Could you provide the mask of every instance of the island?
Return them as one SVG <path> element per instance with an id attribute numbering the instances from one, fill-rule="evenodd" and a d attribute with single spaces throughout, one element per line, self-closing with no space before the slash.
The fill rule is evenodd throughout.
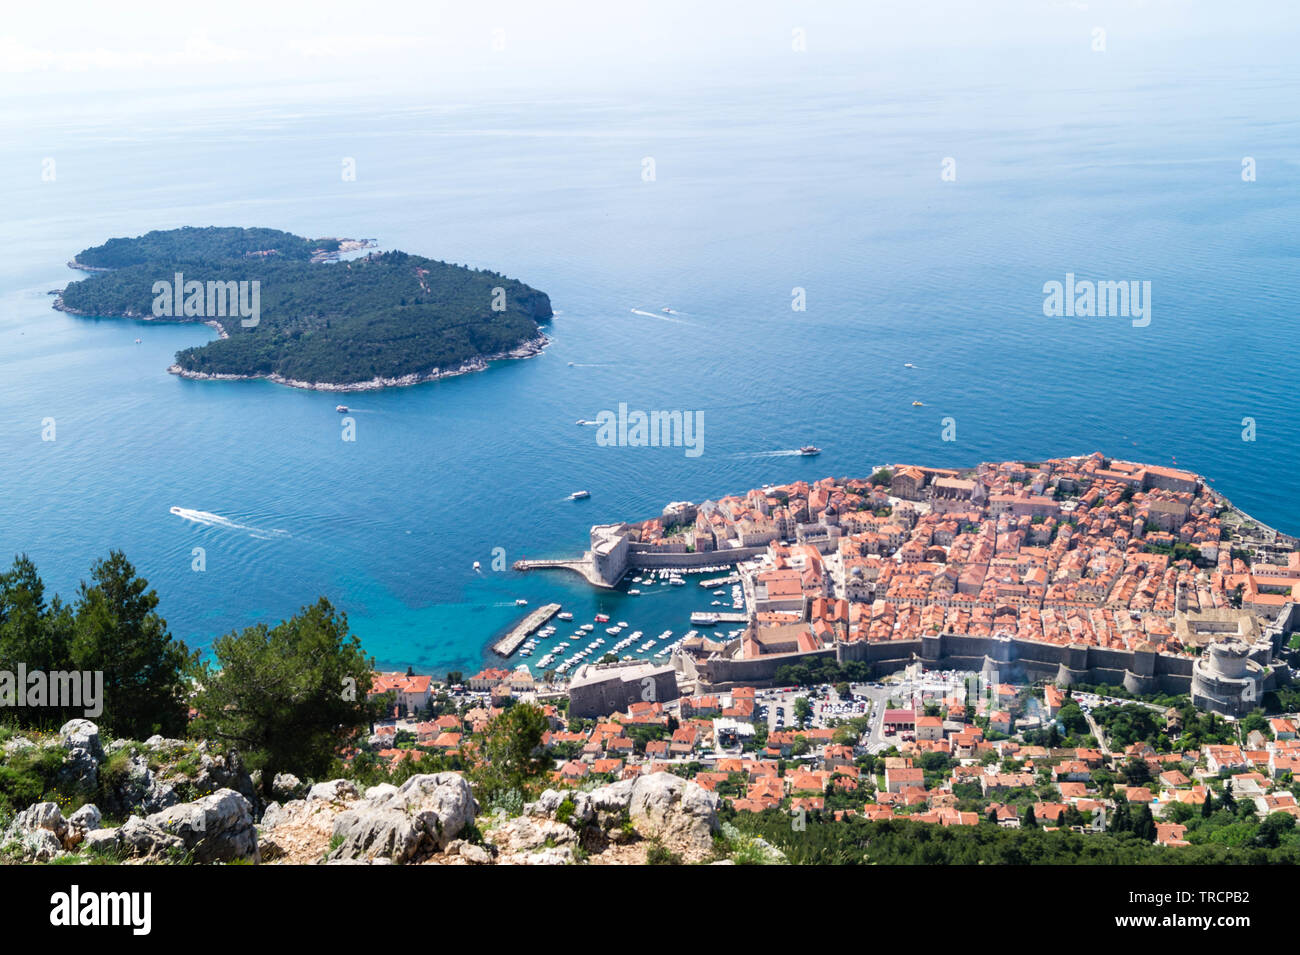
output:
<path id="1" fill-rule="evenodd" d="M 547 294 L 497 273 L 439 261 L 400 251 L 374 252 L 346 260 L 344 255 L 373 247 L 373 241 L 332 238 L 311 239 L 268 228 L 188 227 L 111 240 L 79 253 L 68 265 L 90 275 L 69 285 L 57 296 L 54 308 L 76 315 L 208 324 L 217 330 L 219 339 L 178 352 L 169 372 L 193 379 L 266 379 L 293 387 L 337 391 L 353 391 L 414 384 L 486 368 L 489 361 L 538 355 L 549 341 L 539 328 L 553 317 Z"/>

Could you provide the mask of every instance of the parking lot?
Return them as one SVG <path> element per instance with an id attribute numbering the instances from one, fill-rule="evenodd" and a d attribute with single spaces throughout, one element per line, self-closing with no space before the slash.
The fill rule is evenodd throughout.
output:
<path id="1" fill-rule="evenodd" d="M 822 728 L 832 721 L 843 720 L 868 715 L 871 700 L 865 695 L 841 699 L 832 685 L 822 684 L 810 687 L 786 688 L 759 691 L 755 702 L 765 710 L 769 733 L 796 729 L 799 725 L 794 702 L 801 697 L 806 697 L 813 708 L 804 728 Z"/>

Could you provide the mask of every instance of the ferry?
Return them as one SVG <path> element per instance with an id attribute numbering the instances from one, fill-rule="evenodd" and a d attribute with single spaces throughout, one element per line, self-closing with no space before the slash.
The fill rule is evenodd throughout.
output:
<path id="1" fill-rule="evenodd" d="M 808 445 L 800 448 L 798 453 L 802 456 L 814 456 L 820 454 L 821 449 L 812 445 Z"/>
<path id="2" fill-rule="evenodd" d="M 350 408 L 345 405 L 341 404 L 336 406 L 336 412 L 343 414 L 349 413 Z"/>
<path id="3" fill-rule="evenodd" d="M 579 500 L 589 498 L 591 494 L 586 490 L 580 490 L 572 493 L 569 497 L 570 500 Z"/>

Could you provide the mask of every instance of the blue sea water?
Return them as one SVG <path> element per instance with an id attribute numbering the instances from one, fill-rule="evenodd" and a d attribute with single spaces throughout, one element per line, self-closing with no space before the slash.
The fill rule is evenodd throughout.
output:
<path id="1" fill-rule="evenodd" d="M 157 589 L 172 632 L 194 647 L 255 621 L 277 621 L 322 594 L 337 603 L 380 664 L 438 671 L 482 664 L 487 643 L 520 615 L 514 599 L 559 600 L 582 621 L 601 609 L 649 634 L 687 629 L 687 612 L 710 604 L 699 588 L 658 588 L 640 597 L 594 592 L 574 576 L 491 571 L 495 547 L 509 560 L 581 553 L 591 523 L 655 516 L 667 502 L 741 492 L 763 483 L 860 474 L 889 461 L 950 465 L 1098 451 L 1198 470 L 1246 511 L 1293 534 L 1300 437 L 1296 418 L 1298 153 L 1294 71 L 1221 72 L 1207 67 L 1191 74 L 1065 75 L 1052 87 L 999 80 L 908 85 L 847 75 L 776 86 L 716 87 L 641 99 L 598 94 L 562 99 L 256 101 L 235 108 L 165 99 L 146 110 L 88 94 L 75 110 L 6 111 L 0 162 L 4 254 L 0 259 L 0 554 L 30 553 L 51 587 L 69 597 L 95 558 L 121 547 Z M 165 373 L 174 352 L 211 337 L 208 328 L 79 318 L 52 311 L 49 292 L 80 276 L 64 266 L 77 251 L 115 236 L 207 224 L 272 226 L 311 236 L 375 237 L 382 246 L 500 271 L 547 291 L 556 310 L 545 355 L 434 384 L 342 397 L 256 382 L 188 382 Z M 1152 323 L 1139 329 L 1123 318 L 1044 318 L 1042 285 L 1066 276 L 1152 282 Z M 594 430 L 574 423 L 618 406 L 703 412 L 704 450 L 598 447 Z M 341 441 L 340 399 L 355 407 L 356 442 Z M 812 441 L 824 452 L 811 460 L 782 453 Z M 1241 180 L 1242 156 L 1256 159 L 1258 181 Z M 941 180 L 942 158 L 956 158 L 957 181 Z M 341 179 L 342 157 L 356 159 L 357 181 Z M 193 547 L 206 549 L 206 571 L 191 570 Z M 55 182 L 39 177 L 45 156 L 57 161 Z M 807 311 L 791 310 L 794 288 L 806 290 Z M 642 180 L 643 157 L 655 158 L 655 181 Z M 42 441 L 44 419 L 55 419 L 56 441 Z M 1256 441 L 1241 440 L 1246 417 L 1255 419 Z M 941 439 L 950 416 L 957 440 Z"/>

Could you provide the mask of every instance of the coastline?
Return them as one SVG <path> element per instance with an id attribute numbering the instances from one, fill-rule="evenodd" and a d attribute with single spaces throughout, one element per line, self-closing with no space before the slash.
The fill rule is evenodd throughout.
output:
<path id="1" fill-rule="evenodd" d="M 306 390 L 344 393 L 374 391 L 390 387 L 405 387 L 486 370 L 490 362 L 502 360 L 531 358 L 541 354 L 552 340 L 542 332 L 534 337 L 509 350 L 469 359 L 452 369 L 435 368 L 425 374 L 412 374 L 395 378 L 376 378 L 365 381 L 348 383 L 312 382 L 287 378 L 277 373 L 266 375 L 252 375 L 196 372 L 174 364 L 168 367 L 168 373 L 192 380 L 233 381 L 267 380 L 273 383 Z M 217 322 L 203 322 L 216 328 L 223 339 L 228 336 Z"/>
<path id="2" fill-rule="evenodd" d="M 179 325 L 190 324 L 202 324 L 212 328 L 217 332 L 219 339 L 229 339 L 229 334 L 219 321 L 208 319 L 200 322 L 171 318 L 159 318 L 152 315 L 129 312 L 118 315 L 106 316 L 97 316 L 68 307 L 63 301 L 61 290 L 50 293 L 57 295 L 51 308 L 62 312 L 80 317 L 102 317 Z"/>

